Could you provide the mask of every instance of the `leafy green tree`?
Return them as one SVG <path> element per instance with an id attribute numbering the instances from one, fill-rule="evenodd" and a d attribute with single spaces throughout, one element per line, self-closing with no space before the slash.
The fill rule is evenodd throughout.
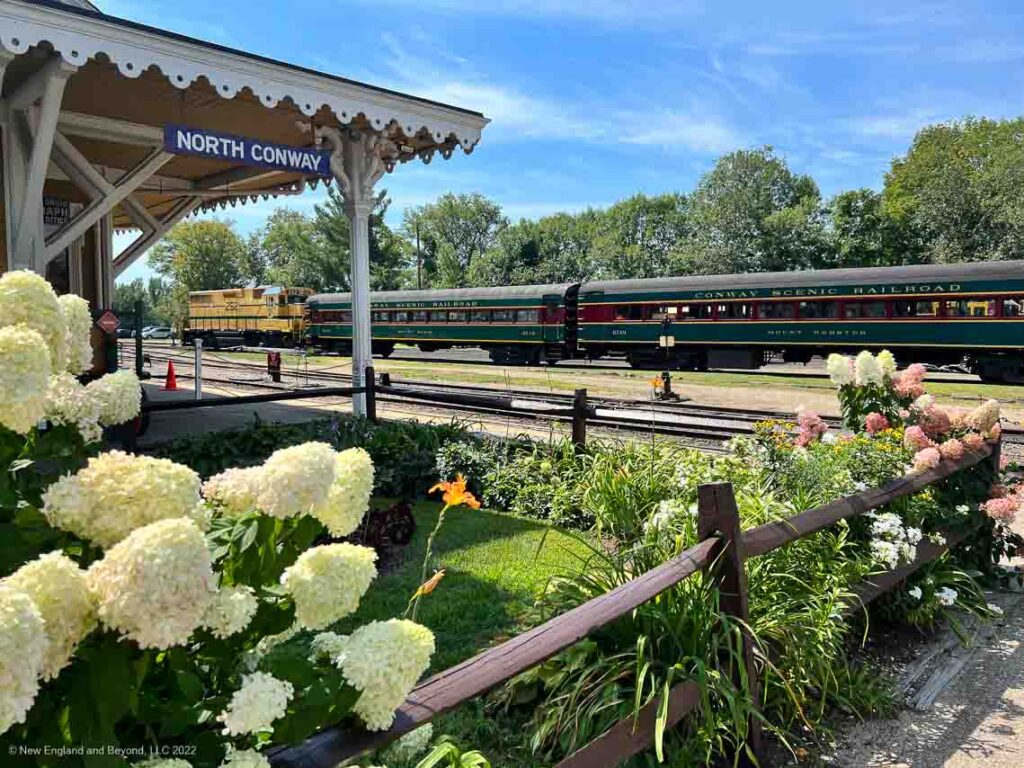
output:
<path id="1" fill-rule="evenodd" d="M 250 237 L 250 250 L 256 251 L 258 255 L 252 259 L 266 264 L 265 283 L 276 285 L 309 287 L 319 292 L 347 289 L 349 271 L 347 263 L 348 253 L 338 253 L 327 248 L 321 232 L 312 218 L 298 211 L 286 208 L 277 208 L 268 218 L 265 224 Z"/>
<path id="2" fill-rule="evenodd" d="M 817 185 L 809 176 L 794 174 L 770 146 L 754 150 L 739 150 L 720 157 L 712 170 L 703 176 L 690 199 L 689 232 L 681 247 L 679 268 L 698 273 L 739 273 L 803 268 L 814 243 L 826 243 L 823 233 L 817 231 L 822 225 L 819 209 L 820 195 Z"/>
<path id="3" fill-rule="evenodd" d="M 148 259 L 151 267 L 175 286 L 188 291 L 219 289 L 240 285 L 246 281 L 247 276 L 243 271 L 245 248 L 244 240 L 235 232 L 232 221 L 213 218 L 184 221 L 175 225 L 161 241 L 150 251 Z"/>
<path id="4" fill-rule="evenodd" d="M 924 256 L 919 239 L 915 237 L 912 228 L 900 225 L 885 209 L 881 194 L 869 189 L 862 188 L 839 193 L 830 200 L 825 211 L 830 244 L 819 259 L 810 263 L 816 268 L 890 266 L 919 263 Z"/>
<path id="5" fill-rule="evenodd" d="M 926 127 L 918 132 L 906 156 L 895 160 L 886 176 L 883 197 L 885 210 L 907 231 L 919 233 L 925 258 L 935 262 L 959 262 L 1019 258 L 1024 249 L 1024 118 L 997 120 L 968 118 L 964 120 Z"/>
<path id="6" fill-rule="evenodd" d="M 468 284 L 468 276 L 474 261 L 482 256 L 495 244 L 498 233 L 509 225 L 499 205 L 480 194 L 463 194 L 445 193 L 436 202 L 405 210 L 403 218 L 402 233 L 407 240 L 414 241 L 418 232 L 424 257 L 424 269 L 432 285 L 439 287 L 460 287 Z"/>
<path id="7" fill-rule="evenodd" d="M 153 324 L 154 320 L 154 305 L 144 279 L 138 278 L 129 283 L 115 283 L 112 309 L 126 327 L 134 327 L 135 321 L 136 302 L 143 301 L 143 312 L 140 321 L 142 326 Z"/>
<path id="8" fill-rule="evenodd" d="M 596 271 L 601 278 L 645 278 L 673 274 L 674 255 L 680 242 L 688 233 L 687 198 L 681 194 L 668 194 L 652 197 L 639 194 L 614 204 L 598 217 L 592 251 Z"/>

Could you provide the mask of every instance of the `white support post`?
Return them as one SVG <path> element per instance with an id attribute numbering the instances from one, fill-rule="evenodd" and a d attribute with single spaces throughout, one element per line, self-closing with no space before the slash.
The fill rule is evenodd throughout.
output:
<path id="1" fill-rule="evenodd" d="M 203 340 L 199 337 L 194 338 L 194 400 L 202 400 L 202 356 Z"/>
<path id="2" fill-rule="evenodd" d="M 352 379 L 354 387 L 363 387 L 366 368 L 372 364 L 372 347 L 369 292 L 369 219 L 373 205 L 373 188 L 376 183 L 393 165 L 397 152 L 395 144 L 382 136 L 324 127 L 320 133 L 332 147 L 331 170 L 336 179 L 345 202 L 345 211 L 350 223 L 352 322 Z M 366 397 L 361 394 L 353 397 L 353 411 L 356 415 L 366 416 Z"/>

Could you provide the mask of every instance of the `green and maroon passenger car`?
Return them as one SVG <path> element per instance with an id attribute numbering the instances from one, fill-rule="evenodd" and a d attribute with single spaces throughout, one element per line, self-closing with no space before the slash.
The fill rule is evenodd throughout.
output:
<path id="1" fill-rule="evenodd" d="M 756 368 L 777 354 L 791 361 L 806 361 L 816 354 L 886 347 L 898 353 L 902 362 L 921 361 L 939 364 L 967 361 L 986 381 L 1021 377 L 1024 343 L 1024 261 L 936 265 L 589 282 L 579 287 L 579 354 L 595 358 L 620 352 L 636 367 L 717 368 Z"/>
<path id="2" fill-rule="evenodd" d="M 576 347 L 576 284 L 437 290 L 375 292 L 371 294 L 372 347 L 375 354 L 390 355 L 397 343 L 411 344 L 428 351 L 457 347 L 476 347 L 487 349 L 493 362 L 523 364 L 561 360 L 572 356 Z M 307 300 L 308 316 L 307 338 L 314 347 L 347 354 L 351 352 L 351 294 L 317 294 Z"/>

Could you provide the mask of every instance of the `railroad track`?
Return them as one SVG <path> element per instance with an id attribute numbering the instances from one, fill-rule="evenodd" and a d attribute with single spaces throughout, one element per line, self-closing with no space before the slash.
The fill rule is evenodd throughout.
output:
<path id="1" fill-rule="evenodd" d="M 794 414 L 764 409 L 754 410 L 679 402 L 650 401 L 598 396 L 588 401 L 597 410 L 587 424 L 603 431 L 657 434 L 682 440 L 701 443 L 703 448 L 719 447 L 733 437 L 752 434 L 755 423 L 771 419 L 792 420 Z M 392 379 L 394 388 L 381 390 L 377 397 L 379 401 L 404 404 L 417 410 L 446 413 L 453 411 L 519 421 L 567 421 L 571 418 L 565 411 L 572 403 L 574 395 L 567 393 L 492 387 L 468 384 L 454 384 L 408 379 Z M 270 383 L 263 377 L 264 365 L 255 361 L 229 360 L 211 355 L 203 360 L 204 369 L 250 373 L 260 371 L 261 379 L 204 376 L 204 382 L 210 385 L 229 387 L 249 387 L 267 390 L 295 391 L 297 387 Z M 320 386 L 340 386 L 351 382 L 351 374 L 314 368 L 307 371 L 281 371 L 305 381 L 305 386 L 298 387 L 313 392 Z M 431 392 L 441 396 L 459 393 L 509 399 L 509 404 L 503 407 L 495 404 L 461 404 L 447 400 L 441 408 L 423 401 Z M 191 355 L 185 350 L 178 354 L 150 353 L 150 360 L 156 364 L 172 360 L 185 369 L 178 377 L 190 380 Z M 1007 442 L 1024 445 L 1024 429 L 1008 425 L 1004 432 Z M 825 417 L 830 426 L 840 427 L 840 420 L 834 417 Z M 415 397 L 400 391 L 404 386 L 415 390 Z"/>

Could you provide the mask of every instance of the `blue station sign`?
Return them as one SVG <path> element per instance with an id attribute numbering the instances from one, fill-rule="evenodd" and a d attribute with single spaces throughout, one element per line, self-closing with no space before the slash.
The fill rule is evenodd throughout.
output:
<path id="1" fill-rule="evenodd" d="M 199 156 L 314 176 L 330 177 L 330 152 L 326 150 L 292 146 L 178 125 L 167 125 L 164 129 L 164 146 L 166 151 L 174 154 Z"/>

